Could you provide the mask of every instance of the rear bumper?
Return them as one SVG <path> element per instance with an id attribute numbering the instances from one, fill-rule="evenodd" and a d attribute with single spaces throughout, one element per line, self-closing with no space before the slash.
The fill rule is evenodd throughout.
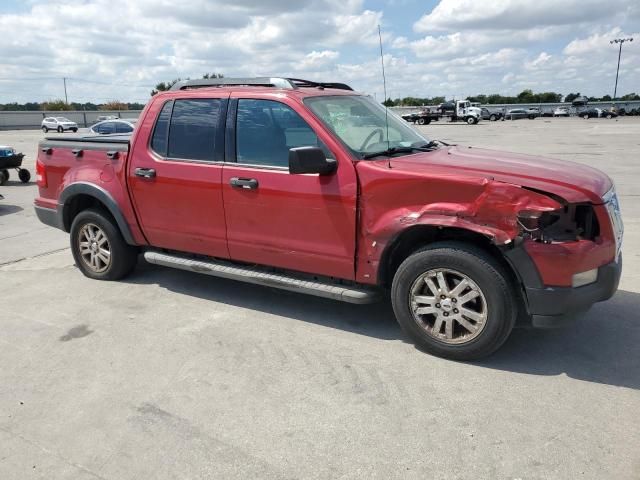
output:
<path id="1" fill-rule="evenodd" d="M 622 269 L 622 257 L 616 262 L 612 262 L 599 268 L 596 282 L 578 288 L 566 287 L 548 287 L 538 288 L 525 286 L 525 292 L 528 303 L 532 326 L 542 328 L 548 328 L 560 326 L 570 323 L 587 310 L 595 303 L 609 299 L 614 295 L 618 287 Z"/>
<path id="2" fill-rule="evenodd" d="M 35 211 L 38 218 L 41 222 L 49 226 L 64 230 L 64 227 L 62 219 L 62 215 L 60 214 L 58 209 L 52 209 L 34 205 Z"/>

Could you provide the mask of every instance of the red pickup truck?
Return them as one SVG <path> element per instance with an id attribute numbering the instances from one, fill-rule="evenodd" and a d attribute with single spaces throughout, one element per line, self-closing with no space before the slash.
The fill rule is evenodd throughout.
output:
<path id="1" fill-rule="evenodd" d="M 41 142 L 36 166 L 39 194 L 34 203 L 40 221 L 70 232 L 71 248 L 78 269 L 92 279 L 117 280 L 132 272 L 140 253 L 151 263 L 356 303 L 371 302 L 389 294 L 398 323 L 417 345 L 431 353 L 453 359 L 474 359 L 490 354 L 504 343 L 515 324 L 547 327 L 562 324 L 616 293 L 621 271 L 622 222 L 613 183 L 604 173 L 583 165 L 428 140 L 370 97 L 352 91 L 348 85 L 279 78 L 211 79 L 178 83 L 171 91 L 154 96 L 144 110 L 132 137 L 48 138 Z"/>

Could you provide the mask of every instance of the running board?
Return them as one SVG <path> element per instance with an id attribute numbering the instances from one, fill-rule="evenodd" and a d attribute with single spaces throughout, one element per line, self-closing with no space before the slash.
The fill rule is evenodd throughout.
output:
<path id="1" fill-rule="evenodd" d="M 153 251 L 145 251 L 144 256 L 145 260 L 150 263 L 224 278 L 322 297 L 350 303 L 361 304 L 372 303 L 380 299 L 380 290 L 363 286 L 348 286 L 337 283 L 331 283 L 305 279 L 278 273 L 269 272 L 258 267 L 250 266 L 241 266 L 227 262 L 219 261 L 209 261 L 197 260 L 176 255 Z"/>

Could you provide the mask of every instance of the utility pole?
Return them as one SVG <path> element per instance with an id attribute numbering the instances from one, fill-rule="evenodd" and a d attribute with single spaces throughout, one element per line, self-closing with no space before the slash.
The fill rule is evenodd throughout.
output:
<path id="1" fill-rule="evenodd" d="M 611 44 L 619 44 L 619 51 L 615 83 L 613 100 L 615 101 L 617 93 L 617 87 L 619 71 L 620 62 L 621 58 L 621 54 L 622 46 L 624 42 L 632 42 L 634 38 L 631 37 L 627 38 L 621 38 L 615 39 L 610 41 Z"/>
<path id="2" fill-rule="evenodd" d="M 65 104 L 68 104 L 67 92 L 66 83 L 66 77 L 63 77 L 64 88 L 65 96 Z"/>

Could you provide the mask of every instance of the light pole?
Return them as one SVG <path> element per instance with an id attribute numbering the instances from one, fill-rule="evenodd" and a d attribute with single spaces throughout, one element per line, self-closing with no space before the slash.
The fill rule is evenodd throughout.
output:
<path id="1" fill-rule="evenodd" d="M 627 38 L 621 38 L 615 39 L 610 41 L 611 44 L 619 44 L 619 51 L 617 67 L 615 84 L 613 100 L 615 101 L 615 100 L 617 93 L 617 87 L 619 70 L 621 54 L 622 46 L 624 42 L 632 42 L 634 38 L 631 37 Z"/>

